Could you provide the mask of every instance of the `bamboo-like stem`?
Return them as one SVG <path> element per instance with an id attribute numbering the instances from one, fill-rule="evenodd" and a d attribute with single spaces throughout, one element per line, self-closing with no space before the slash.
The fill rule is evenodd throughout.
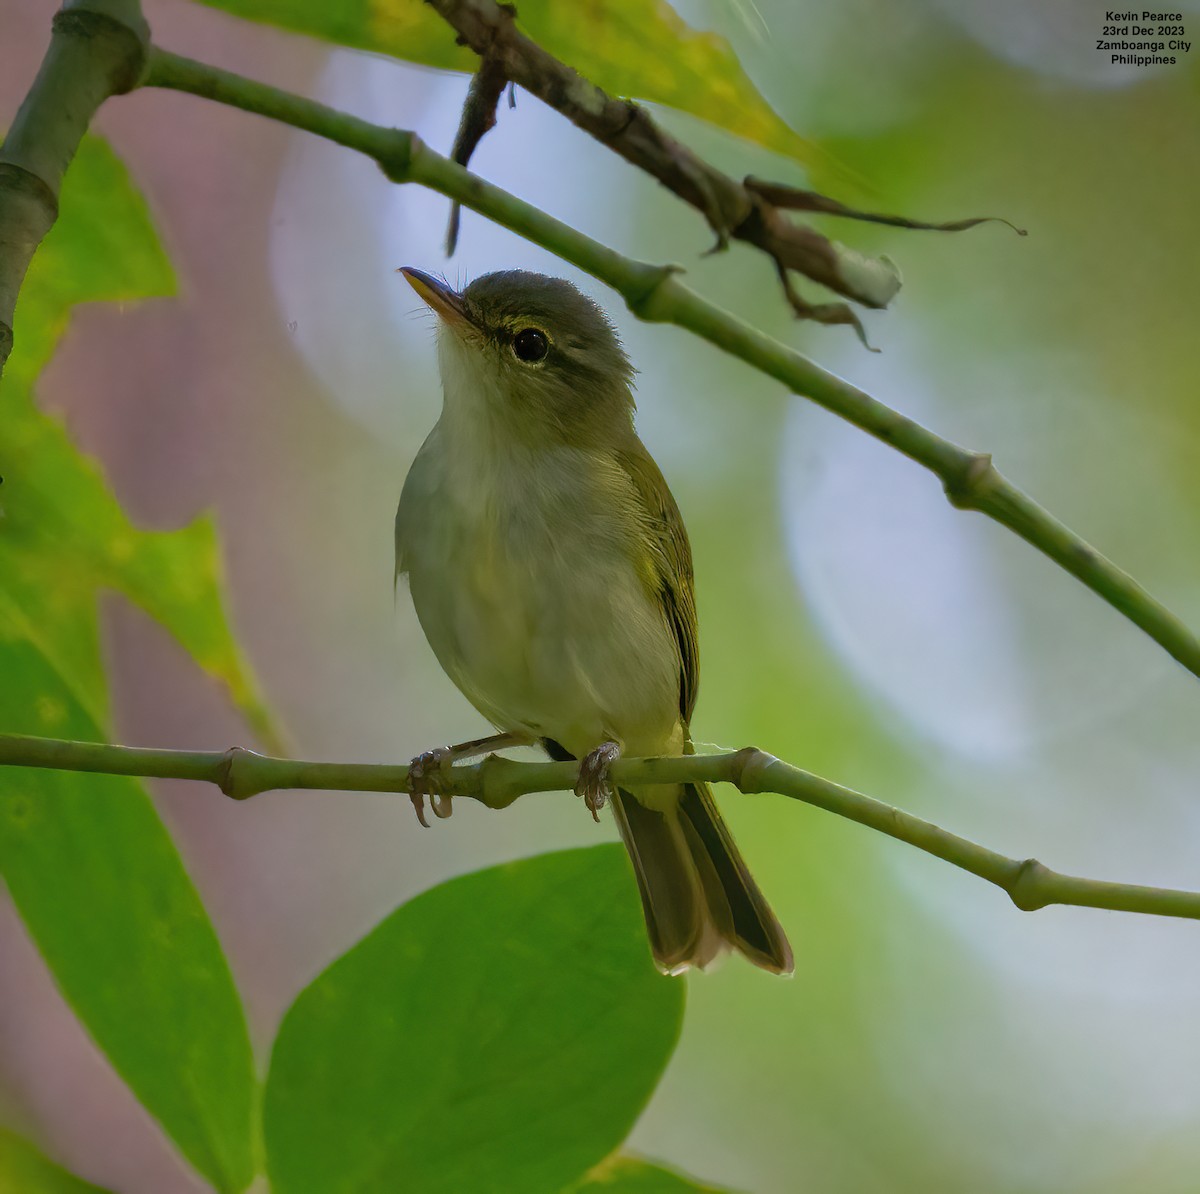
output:
<path id="1" fill-rule="evenodd" d="M 186 91 L 290 124 L 372 157 L 391 181 L 416 183 L 431 188 L 560 256 L 618 291 L 638 318 L 680 325 L 922 464 L 941 480 L 949 501 L 959 509 L 979 511 L 1019 535 L 1133 622 L 1193 674 L 1200 676 L 1200 638 L 1128 575 L 999 474 L 988 455 L 952 443 L 696 294 L 680 281 L 678 266 L 646 264 L 626 257 L 477 176 L 427 147 L 413 132 L 385 128 L 241 76 L 152 47 L 145 84 Z"/>
<path id="2" fill-rule="evenodd" d="M 55 221 L 61 180 L 97 108 L 107 97 L 134 88 L 144 63 L 149 35 L 137 0 L 70 0 L 54 18 L 51 44 L 0 148 L 0 374 L 13 346 L 13 317 L 20 287 L 35 250 Z"/>
<path id="3" fill-rule="evenodd" d="M 700 781 L 729 783 L 745 794 L 776 793 L 872 828 L 990 882 L 1005 891 L 1018 909 L 1029 911 L 1060 904 L 1200 920 L 1200 893 L 1082 878 L 1051 870 L 1034 859 L 1012 859 L 889 805 L 791 765 L 750 746 L 738 751 L 669 758 L 621 759 L 612 766 L 611 780 L 624 786 Z M 191 780 L 212 783 L 232 799 L 243 800 L 268 790 L 291 789 L 407 793 L 408 766 L 317 762 L 268 757 L 242 748 L 207 752 L 148 749 L 0 733 L 0 766 Z M 444 768 L 438 775 L 438 792 L 473 799 L 494 810 L 507 807 L 523 794 L 573 789 L 579 765 L 568 762 L 521 762 L 491 754 L 479 763 Z"/>

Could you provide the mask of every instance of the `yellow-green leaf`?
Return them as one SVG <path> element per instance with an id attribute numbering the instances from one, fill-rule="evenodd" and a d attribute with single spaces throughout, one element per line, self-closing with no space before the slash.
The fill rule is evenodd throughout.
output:
<path id="1" fill-rule="evenodd" d="M 102 1188 L 82 1180 L 51 1161 L 30 1143 L 6 1129 L 0 1127 L 0 1190 L 17 1194 L 108 1194 Z"/>
<path id="2" fill-rule="evenodd" d="M 58 222 L 33 262 L 15 317 L 16 347 L 0 384 L 0 653 L 0 730 L 98 741 L 105 737 L 107 690 L 99 649 L 97 590 L 108 587 L 123 591 L 164 624 L 205 668 L 225 683 L 249 718 L 266 731 L 270 727 L 223 613 L 214 536 L 206 519 L 175 533 L 141 532 L 129 522 L 94 464 L 76 450 L 62 426 L 36 409 L 31 388 L 76 303 L 138 298 L 170 291 L 173 280 L 145 211 L 120 164 L 103 143 L 88 138 L 67 175 Z M 256 1080 L 244 1011 L 218 940 L 172 842 L 141 785 L 129 778 L 7 768 L 0 777 L 0 872 L 27 927 L 65 997 L 114 1067 L 200 1173 L 222 1192 L 243 1190 L 253 1177 Z"/>
<path id="3" fill-rule="evenodd" d="M 735 1194 L 730 1190 L 697 1182 L 672 1169 L 628 1155 L 614 1154 L 593 1169 L 577 1183 L 570 1186 L 563 1194 Z"/>
<path id="4" fill-rule="evenodd" d="M 61 198 L 59 219 L 36 255 L 22 288 L 14 322 L 16 343 L 0 384 L 4 436 L 0 441 L 0 508 L 0 575 L 38 577 L 31 591 L 24 587 L 23 605 L 35 601 L 41 623 L 44 603 L 65 609 L 99 588 L 115 588 L 145 609 L 174 635 L 202 668 L 222 682 L 257 734 L 271 745 L 277 740 L 250 668 L 239 651 L 225 611 L 218 554 L 212 522 L 205 516 L 179 531 L 150 532 L 137 529 L 124 514 L 95 463 L 74 447 L 60 422 L 41 413 L 35 405 L 32 386 L 76 304 L 95 301 L 121 301 L 171 293 L 174 279 L 143 204 L 119 161 L 99 138 L 86 138 L 66 177 Z M 96 719 L 103 723 L 103 687 L 93 674 L 85 700 Z M 52 650 L 59 634 L 40 626 L 44 646 Z"/>
<path id="5" fill-rule="evenodd" d="M 550 0 L 523 0 L 518 6 L 518 24 L 534 41 L 610 94 L 664 104 L 705 120 L 740 137 L 811 166 L 827 157 L 813 142 L 799 135 L 775 112 L 742 69 L 728 41 L 714 33 L 697 31 L 686 24 L 664 0 L 590 0 L 588 4 L 560 3 Z M 473 72 L 479 61 L 473 52 L 455 44 L 455 31 L 420 0 L 352 0 L 331 4 L 323 0 L 201 0 L 240 17 L 270 23 L 350 47 L 385 53 L 411 62 L 451 70 Z"/>

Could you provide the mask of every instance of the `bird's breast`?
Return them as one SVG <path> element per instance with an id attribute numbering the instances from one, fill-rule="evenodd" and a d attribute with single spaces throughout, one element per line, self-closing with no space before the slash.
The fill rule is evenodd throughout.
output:
<path id="1" fill-rule="evenodd" d="M 664 748 L 679 723 L 678 659 L 666 620 L 638 574 L 637 529 L 626 477 L 615 462 L 582 450 L 548 449 L 536 454 L 505 452 L 469 466 L 435 444 L 435 451 L 417 456 L 397 518 L 397 541 L 420 622 L 442 666 L 478 709 L 496 725 L 551 737 L 579 755 L 610 736 L 647 753 Z"/>

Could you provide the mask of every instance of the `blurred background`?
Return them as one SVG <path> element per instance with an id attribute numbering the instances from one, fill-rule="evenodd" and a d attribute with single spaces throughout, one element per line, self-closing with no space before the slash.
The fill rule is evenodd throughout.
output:
<path id="1" fill-rule="evenodd" d="M 80 310 L 39 392 L 104 465 L 123 504 L 146 526 L 173 528 L 204 507 L 218 512 L 237 628 L 298 755 L 391 762 L 485 730 L 426 647 L 404 588 L 392 598 L 392 519 L 404 473 L 440 409 L 430 321 L 394 269 L 407 263 L 461 280 L 514 265 L 571 276 L 612 312 L 639 370 L 640 429 L 681 504 L 694 545 L 704 671 L 694 732 L 702 743 L 763 748 L 1002 851 L 1090 877 L 1200 887 L 1200 685 L 1131 625 L 1005 530 L 950 508 L 925 471 L 679 330 L 637 324 L 605 288 L 468 212 L 456 258 L 443 261 L 444 199 L 387 183 L 369 162 L 298 132 L 187 96 L 149 91 L 109 102 L 98 121 L 146 195 L 181 280 L 177 299 Z M 1130 572 L 1193 627 L 1200 626 L 1200 409 L 1196 352 L 1200 95 L 1194 52 L 1173 68 L 1114 68 L 1094 46 L 1105 14 L 1096 4 L 1026 0 L 848 0 L 840 4 L 716 0 L 678 5 L 689 22 L 727 35 L 756 83 L 795 129 L 819 139 L 867 181 L 852 201 L 929 220 L 1001 214 L 1030 230 L 1024 241 L 997 224 L 954 236 L 826 223 L 830 235 L 898 261 L 907 283 L 889 313 L 866 316 L 873 356 L 847 331 L 794 324 L 765 261 L 745 247 L 702 259 L 710 238 L 699 217 L 523 92 L 475 156 L 478 172 L 630 255 L 684 263 L 690 284 L 944 435 L 993 455 L 1004 473 Z M 691 980 L 683 1041 L 630 1146 L 708 1180 L 761 1194 L 795 1191 L 1184 1192 L 1200 1181 L 1200 925 L 1076 909 L 1019 913 L 997 889 L 897 843 L 783 798 L 719 795 L 744 852 L 791 933 L 799 961 L 794 982 L 773 981 L 739 962 Z M 421 831 L 403 798 L 278 792 L 235 806 L 204 788 L 161 783 L 158 800 L 230 953 L 262 1060 L 282 1012 L 301 987 L 397 904 L 439 880 L 501 860 L 616 836 L 566 795 L 529 796 L 502 814 L 461 802 L 452 820 Z M 39 1137 L 64 1164 L 126 1194 L 187 1194 L 201 1189 L 72 1019 L 8 904 L 0 905 L 0 1118 Z M 159 44 L 418 132 L 443 152 L 453 139 L 467 79 L 336 49 L 173 0 L 145 5 Z M 119 741 L 195 749 L 248 742 L 248 732 L 161 629 L 115 599 L 105 614 Z M 44 50 L 54 3 L 8 0 L 0 43 L 0 124 L 9 120 Z M 661 113 L 666 125 L 722 168 L 803 183 L 797 167 L 678 114 Z M 1200 6 L 1187 4 L 1188 33 L 1200 35 Z"/>

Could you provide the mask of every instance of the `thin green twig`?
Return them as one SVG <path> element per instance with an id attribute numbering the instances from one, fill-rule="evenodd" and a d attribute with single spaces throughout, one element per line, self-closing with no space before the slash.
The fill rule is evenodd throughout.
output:
<path id="1" fill-rule="evenodd" d="M 774 792 L 856 822 L 908 844 L 1002 888 L 1018 908 L 1030 912 L 1054 903 L 1200 920 L 1200 893 L 1088 879 L 1055 872 L 1034 859 L 1012 859 L 889 805 L 788 764 L 753 746 L 738 751 L 671 758 L 622 759 L 612 767 L 612 781 L 629 786 L 695 781 L 727 782 L 746 794 Z M 209 782 L 237 801 L 277 788 L 403 793 L 408 791 L 408 766 L 314 762 L 269 757 L 241 748 L 209 752 L 161 750 L 0 734 L 0 765 Z M 478 763 L 447 768 L 439 774 L 439 793 L 476 800 L 492 809 L 504 808 L 528 792 L 571 791 L 578 775 L 577 764 L 566 762 L 523 762 L 492 755 Z"/>
<path id="2" fill-rule="evenodd" d="M 633 261 L 486 181 L 430 149 L 412 132 L 375 125 L 321 104 L 154 47 L 143 83 L 188 92 L 285 122 L 372 157 L 391 181 L 416 183 L 431 188 L 560 256 L 618 291 L 638 318 L 681 325 L 922 464 L 941 480 L 949 501 L 959 509 L 979 511 L 1011 530 L 1069 572 L 1146 633 L 1194 675 L 1200 676 L 1200 638 L 1129 576 L 1007 480 L 996 470 L 987 454 L 970 451 L 944 439 L 693 292 L 678 278 L 678 267 Z"/>

